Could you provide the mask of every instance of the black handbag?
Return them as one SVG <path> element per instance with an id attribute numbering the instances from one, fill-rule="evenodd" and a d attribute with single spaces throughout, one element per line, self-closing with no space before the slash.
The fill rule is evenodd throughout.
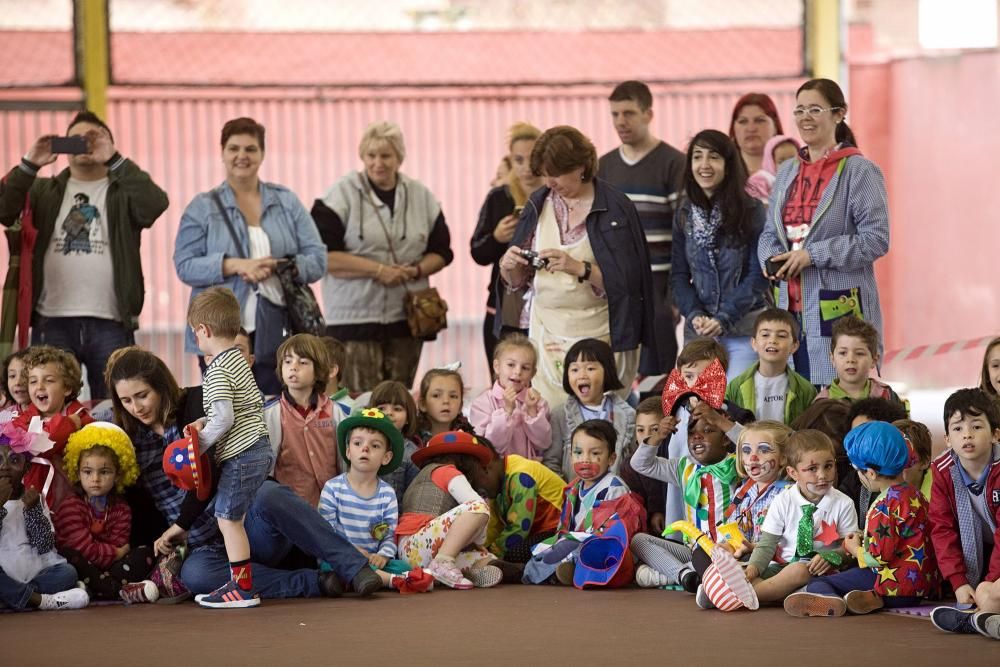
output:
<path id="1" fill-rule="evenodd" d="M 308 285 L 296 282 L 298 273 L 293 257 L 278 260 L 277 276 L 281 285 L 290 327 L 292 334 L 304 333 L 320 336 L 326 335 L 326 326 L 324 317 L 313 292 Z M 239 251 L 241 258 L 245 258 L 242 252 L 242 245 L 222 202 L 217 190 L 212 190 L 212 197 L 224 220 L 236 247 Z"/>

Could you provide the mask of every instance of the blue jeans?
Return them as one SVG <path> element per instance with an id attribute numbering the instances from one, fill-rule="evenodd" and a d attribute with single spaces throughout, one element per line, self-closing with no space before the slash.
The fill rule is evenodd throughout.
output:
<path id="1" fill-rule="evenodd" d="M 750 337 L 736 336 L 725 336 L 718 339 L 726 350 L 728 358 L 727 381 L 730 381 L 745 371 L 758 361 L 758 355 L 752 349 Z"/>
<path id="2" fill-rule="evenodd" d="M 267 477 L 274 461 L 268 437 L 263 435 L 257 442 L 248 449 L 222 462 L 220 466 L 219 480 L 214 502 L 214 513 L 217 518 L 236 521 L 246 514 L 256 493 Z"/>
<path id="3" fill-rule="evenodd" d="M 841 597 L 854 590 L 867 591 L 873 590 L 876 582 L 876 573 L 870 568 L 852 568 L 832 575 L 812 578 L 806 587 L 806 591 L 815 594 L 836 596 Z M 883 600 L 885 608 L 910 607 L 920 605 L 922 598 L 910 596 L 883 596 Z"/>
<path id="4" fill-rule="evenodd" d="M 0 567 L 0 604 L 16 610 L 23 610 L 27 605 L 32 593 L 50 594 L 74 588 L 77 581 L 77 571 L 67 563 L 62 563 L 45 569 L 25 584 L 16 580 L 5 574 Z"/>
<path id="5" fill-rule="evenodd" d="M 135 344 L 134 333 L 126 328 L 120 323 L 112 320 L 92 317 L 75 317 L 53 318 L 37 316 L 32 330 L 31 345 L 42 344 L 51 345 L 69 350 L 87 370 L 90 398 L 96 400 L 108 398 L 108 391 L 104 381 L 104 373 L 108 358 L 117 349 Z"/>
<path id="6" fill-rule="evenodd" d="M 318 560 L 326 561 L 341 579 L 349 581 L 369 563 L 352 545 L 334 531 L 328 522 L 322 519 L 317 510 L 288 488 L 269 479 L 260 487 L 245 518 L 245 526 L 251 549 L 254 589 L 265 598 L 317 597 L 321 595 L 317 569 L 284 570 L 277 567 L 295 546 Z M 182 581 L 194 594 L 210 592 L 229 581 L 231 574 L 224 546 L 217 544 L 197 549 L 185 560 L 181 572 Z"/>

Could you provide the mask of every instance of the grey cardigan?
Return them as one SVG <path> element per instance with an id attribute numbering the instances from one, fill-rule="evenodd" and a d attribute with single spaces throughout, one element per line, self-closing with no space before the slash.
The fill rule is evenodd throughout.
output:
<path id="1" fill-rule="evenodd" d="M 552 444 L 544 453 L 542 463 L 568 481 L 576 477 L 573 471 L 571 437 L 573 432 L 584 420 L 579 401 L 572 395 L 566 402 L 553 409 L 551 414 Z M 625 449 L 634 436 L 635 424 L 635 410 L 626 402 L 615 394 L 611 394 L 613 399 L 611 420 L 617 434 L 617 440 L 615 448 L 616 458 L 610 469 L 613 474 L 618 475 L 622 457 Z"/>

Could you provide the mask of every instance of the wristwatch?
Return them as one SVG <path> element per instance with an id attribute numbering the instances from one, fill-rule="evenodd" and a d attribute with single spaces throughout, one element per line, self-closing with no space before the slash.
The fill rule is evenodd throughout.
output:
<path id="1" fill-rule="evenodd" d="M 588 261 L 584 261 L 584 272 L 582 276 L 578 277 L 578 282 L 582 283 L 589 280 L 591 276 L 592 272 L 592 264 Z"/>

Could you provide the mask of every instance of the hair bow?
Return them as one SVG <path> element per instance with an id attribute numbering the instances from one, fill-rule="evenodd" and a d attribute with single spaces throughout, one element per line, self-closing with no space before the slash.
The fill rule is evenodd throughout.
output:
<path id="1" fill-rule="evenodd" d="M 680 370 L 676 368 L 672 370 L 666 381 L 662 395 L 662 405 L 664 414 L 674 415 L 679 407 L 684 404 L 685 400 L 693 396 L 707 403 L 717 410 L 722 409 L 726 387 L 726 373 L 720 361 L 716 358 L 709 366 L 704 369 L 698 377 L 694 386 L 689 387 L 683 378 Z"/>
<path id="2" fill-rule="evenodd" d="M 0 427 L 0 436 L 7 439 L 8 444 L 12 451 L 22 454 L 29 454 L 34 457 L 53 448 L 54 444 L 45 432 L 40 418 L 36 416 L 31 419 L 27 430 L 16 427 L 13 422 L 9 422 Z"/>

